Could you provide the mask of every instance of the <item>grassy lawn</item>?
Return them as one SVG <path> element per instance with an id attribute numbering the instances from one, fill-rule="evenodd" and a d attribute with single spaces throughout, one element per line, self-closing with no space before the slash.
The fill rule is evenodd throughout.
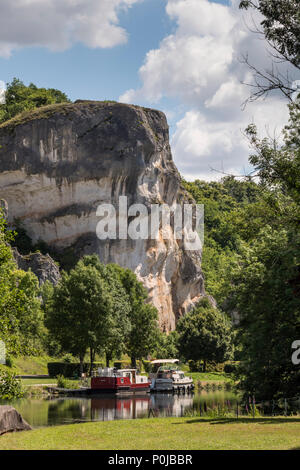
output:
<path id="1" fill-rule="evenodd" d="M 199 372 L 188 372 L 187 370 L 186 375 L 192 377 L 194 381 L 194 382 L 201 381 L 227 382 L 230 382 L 232 379 L 230 375 L 228 374 L 216 372 L 209 372 L 205 373 Z"/>
<path id="2" fill-rule="evenodd" d="M 202 450 L 243 449 L 247 450 L 266 449 L 300 449 L 300 416 L 291 418 L 243 418 L 238 420 L 234 419 L 174 418 L 158 418 L 90 423 L 51 427 L 0 436 L 0 450 L 6 450 L 70 449 L 129 450 Z"/>
<path id="3" fill-rule="evenodd" d="M 56 359 L 48 356 L 41 356 L 37 357 L 31 356 L 26 357 L 19 357 L 13 359 L 13 368 L 18 375 L 48 375 L 47 362 L 55 362 Z"/>
<path id="4" fill-rule="evenodd" d="M 57 379 L 55 378 L 34 379 L 30 379 L 21 379 L 22 384 L 27 386 L 36 385 L 52 384 L 56 385 L 57 381 Z"/>
<path id="5" fill-rule="evenodd" d="M 58 384 L 56 378 L 34 379 L 29 378 L 31 379 L 21 379 L 21 382 L 24 387 L 27 391 L 29 391 L 33 392 L 39 389 L 43 389 L 43 386 L 54 386 L 54 387 L 58 386 L 61 388 L 72 389 L 76 389 L 80 388 L 81 384 L 82 383 L 78 380 L 74 379 L 66 379 L 65 384 L 66 385 Z"/>

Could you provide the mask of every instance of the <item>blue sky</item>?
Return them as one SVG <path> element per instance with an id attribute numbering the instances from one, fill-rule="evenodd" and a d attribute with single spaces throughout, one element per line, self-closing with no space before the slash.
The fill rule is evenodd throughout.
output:
<path id="1" fill-rule="evenodd" d="M 33 82 L 38 86 L 56 88 L 66 92 L 71 99 L 110 99 L 150 106 L 161 109 L 166 112 L 169 121 L 174 159 L 180 171 L 189 179 L 198 178 L 215 179 L 221 176 L 214 169 L 238 173 L 248 170 L 248 147 L 242 135 L 242 126 L 254 121 L 260 124 L 274 120 L 274 108 L 282 110 L 280 118 L 270 123 L 277 128 L 282 127 L 286 118 L 285 105 L 276 97 L 266 105 L 259 102 L 242 114 L 241 104 L 249 91 L 240 83 L 250 72 L 241 68 L 238 58 L 239 52 L 249 52 L 259 62 L 264 63 L 265 57 L 264 44 L 255 40 L 246 29 L 235 0 L 215 2 L 204 0 L 19 0 L 2 0 L 0 23 L 0 81 L 9 82 L 16 76 L 26 83 Z"/>
<path id="2" fill-rule="evenodd" d="M 138 71 L 148 51 L 157 47 L 163 38 L 174 31 L 175 23 L 168 16 L 165 11 L 166 1 L 162 0 L 146 0 L 136 4 L 130 9 L 119 14 L 119 23 L 129 34 L 128 43 L 106 49 L 92 49 L 80 44 L 76 44 L 68 50 L 59 52 L 52 52 L 45 47 L 31 47 L 14 51 L 9 58 L 0 58 L 0 79 L 6 83 L 11 81 L 15 76 L 21 79 L 26 83 L 33 82 L 39 86 L 57 88 L 66 92 L 71 99 L 109 99 L 116 100 L 127 88 L 136 88 L 139 84 Z M 227 3 L 225 0 L 216 3 Z"/>
<path id="3" fill-rule="evenodd" d="M 65 91 L 72 100 L 79 99 L 110 99 L 117 100 L 121 93 L 128 88 L 138 87 L 139 81 L 137 72 L 148 50 L 156 48 L 164 37 L 172 31 L 173 22 L 169 20 L 165 12 L 165 2 L 158 0 L 148 0 L 135 5 L 127 11 L 123 11 L 119 16 L 120 25 L 129 32 L 128 43 L 106 49 L 92 49 L 82 44 L 75 44 L 70 50 L 53 52 L 44 47 L 29 47 L 12 53 L 10 58 L 0 58 L 0 79 L 7 83 L 15 76 L 21 79 L 26 83 L 33 82 L 40 86 L 57 88 Z"/>

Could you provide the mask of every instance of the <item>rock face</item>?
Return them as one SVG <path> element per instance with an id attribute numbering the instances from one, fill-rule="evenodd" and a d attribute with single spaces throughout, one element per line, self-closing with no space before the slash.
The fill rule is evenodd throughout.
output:
<path id="1" fill-rule="evenodd" d="M 0 435 L 10 432 L 23 431 L 28 430 L 32 430 L 31 426 L 27 423 L 17 411 L 16 409 L 11 406 L 3 405 L 5 406 L 0 406 Z"/>
<path id="2" fill-rule="evenodd" d="M 159 310 L 160 324 L 165 331 L 174 329 L 176 320 L 187 311 L 205 294 L 201 269 L 201 253 L 197 251 L 186 251 L 182 242 L 173 236 L 167 240 L 160 236 L 157 240 L 99 240 L 96 234 L 96 227 L 100 219 L 95 213 L 99 204 L 110 203 L 117 207 L 120 196 L 128 196 L 128 205 L 141 203 L 150 208 L 151 204 L 181 204 L 189 198 L 180 183 L 180 176 L 173 162 L 169 144 L 168 126 L 163 112 L 130 105 L 108 102 L 77 102 L 73 104 L 56 105 L 44 108 L 0 126 L 0 198 L 5 198 L 9 208 L 9 222 L 18 219 L 23 224 L 33 241 L 42 240 L 57 250 L 72 246 L 79 255 L 97 253 L 103 263 L 114 262 L 133 270 L 148 289 L 152 301 Z"/>
<path id="3" fill-rule="evenodd" d="M 2 213 L 5 218 L 6 220 L 8 216 L 8 205 L 6 200 L 2 199 L 0 201 L 0 209 Z"/>
<path id="4" fill-rule="evenodd" d="M 15 247 L 13 250 L 14 257 L 17 263 L 18 267 L 24 271 L 29 271 L 29 268 L 36 275 L 39 280 L 40 285 L 44 284 L 45 281 L 50 281 L 54 285 L 56 285 L 60 278 L 60 274 L 59 269 L 57 265 L 49 255 L 44 255 L 40 253 L 34 253 L 24 256 L 21 255 Z"/>

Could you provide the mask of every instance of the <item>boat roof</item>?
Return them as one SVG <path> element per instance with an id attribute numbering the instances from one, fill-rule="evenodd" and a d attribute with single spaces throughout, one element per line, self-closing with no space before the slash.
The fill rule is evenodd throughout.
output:
<path id="1" fill-rule="evenodd" d="M 151 361 L 151 364 L 157 364 L 162 363 L 160 364 L 169 363 L 175 363 L 180 361 L 177 359 L 157 359 L 159 360 L 155 360 Z"/>

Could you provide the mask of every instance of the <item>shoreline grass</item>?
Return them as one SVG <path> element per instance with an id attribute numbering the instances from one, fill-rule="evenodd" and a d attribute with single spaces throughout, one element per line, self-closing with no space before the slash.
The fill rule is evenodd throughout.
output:
<path id="1" fill-rule="evenodd" d="M 199 381 L 210 382 L 210 381 L 223 383 L 221 382 L 232 382 L 233 380 L 230 374 L 228 374 L 217 372 L 210 372 L 206 373 L 200 372 L 188 372 L 184 373 L 188 376 L 192 377 L 193 381 L 196 383 Z"/>
<path id="2" fill-rule="evenodd" d="M 42 428 L 31 431 L 7 434 L 0 437 L 0 450 L 7 450 L 267 450 L 300 449 L 300 417 L 291 417 L 254 418 L 247 417 L 238 419 L 230 418 L 159 418 L 98 422 L 57 426 Z"/>

